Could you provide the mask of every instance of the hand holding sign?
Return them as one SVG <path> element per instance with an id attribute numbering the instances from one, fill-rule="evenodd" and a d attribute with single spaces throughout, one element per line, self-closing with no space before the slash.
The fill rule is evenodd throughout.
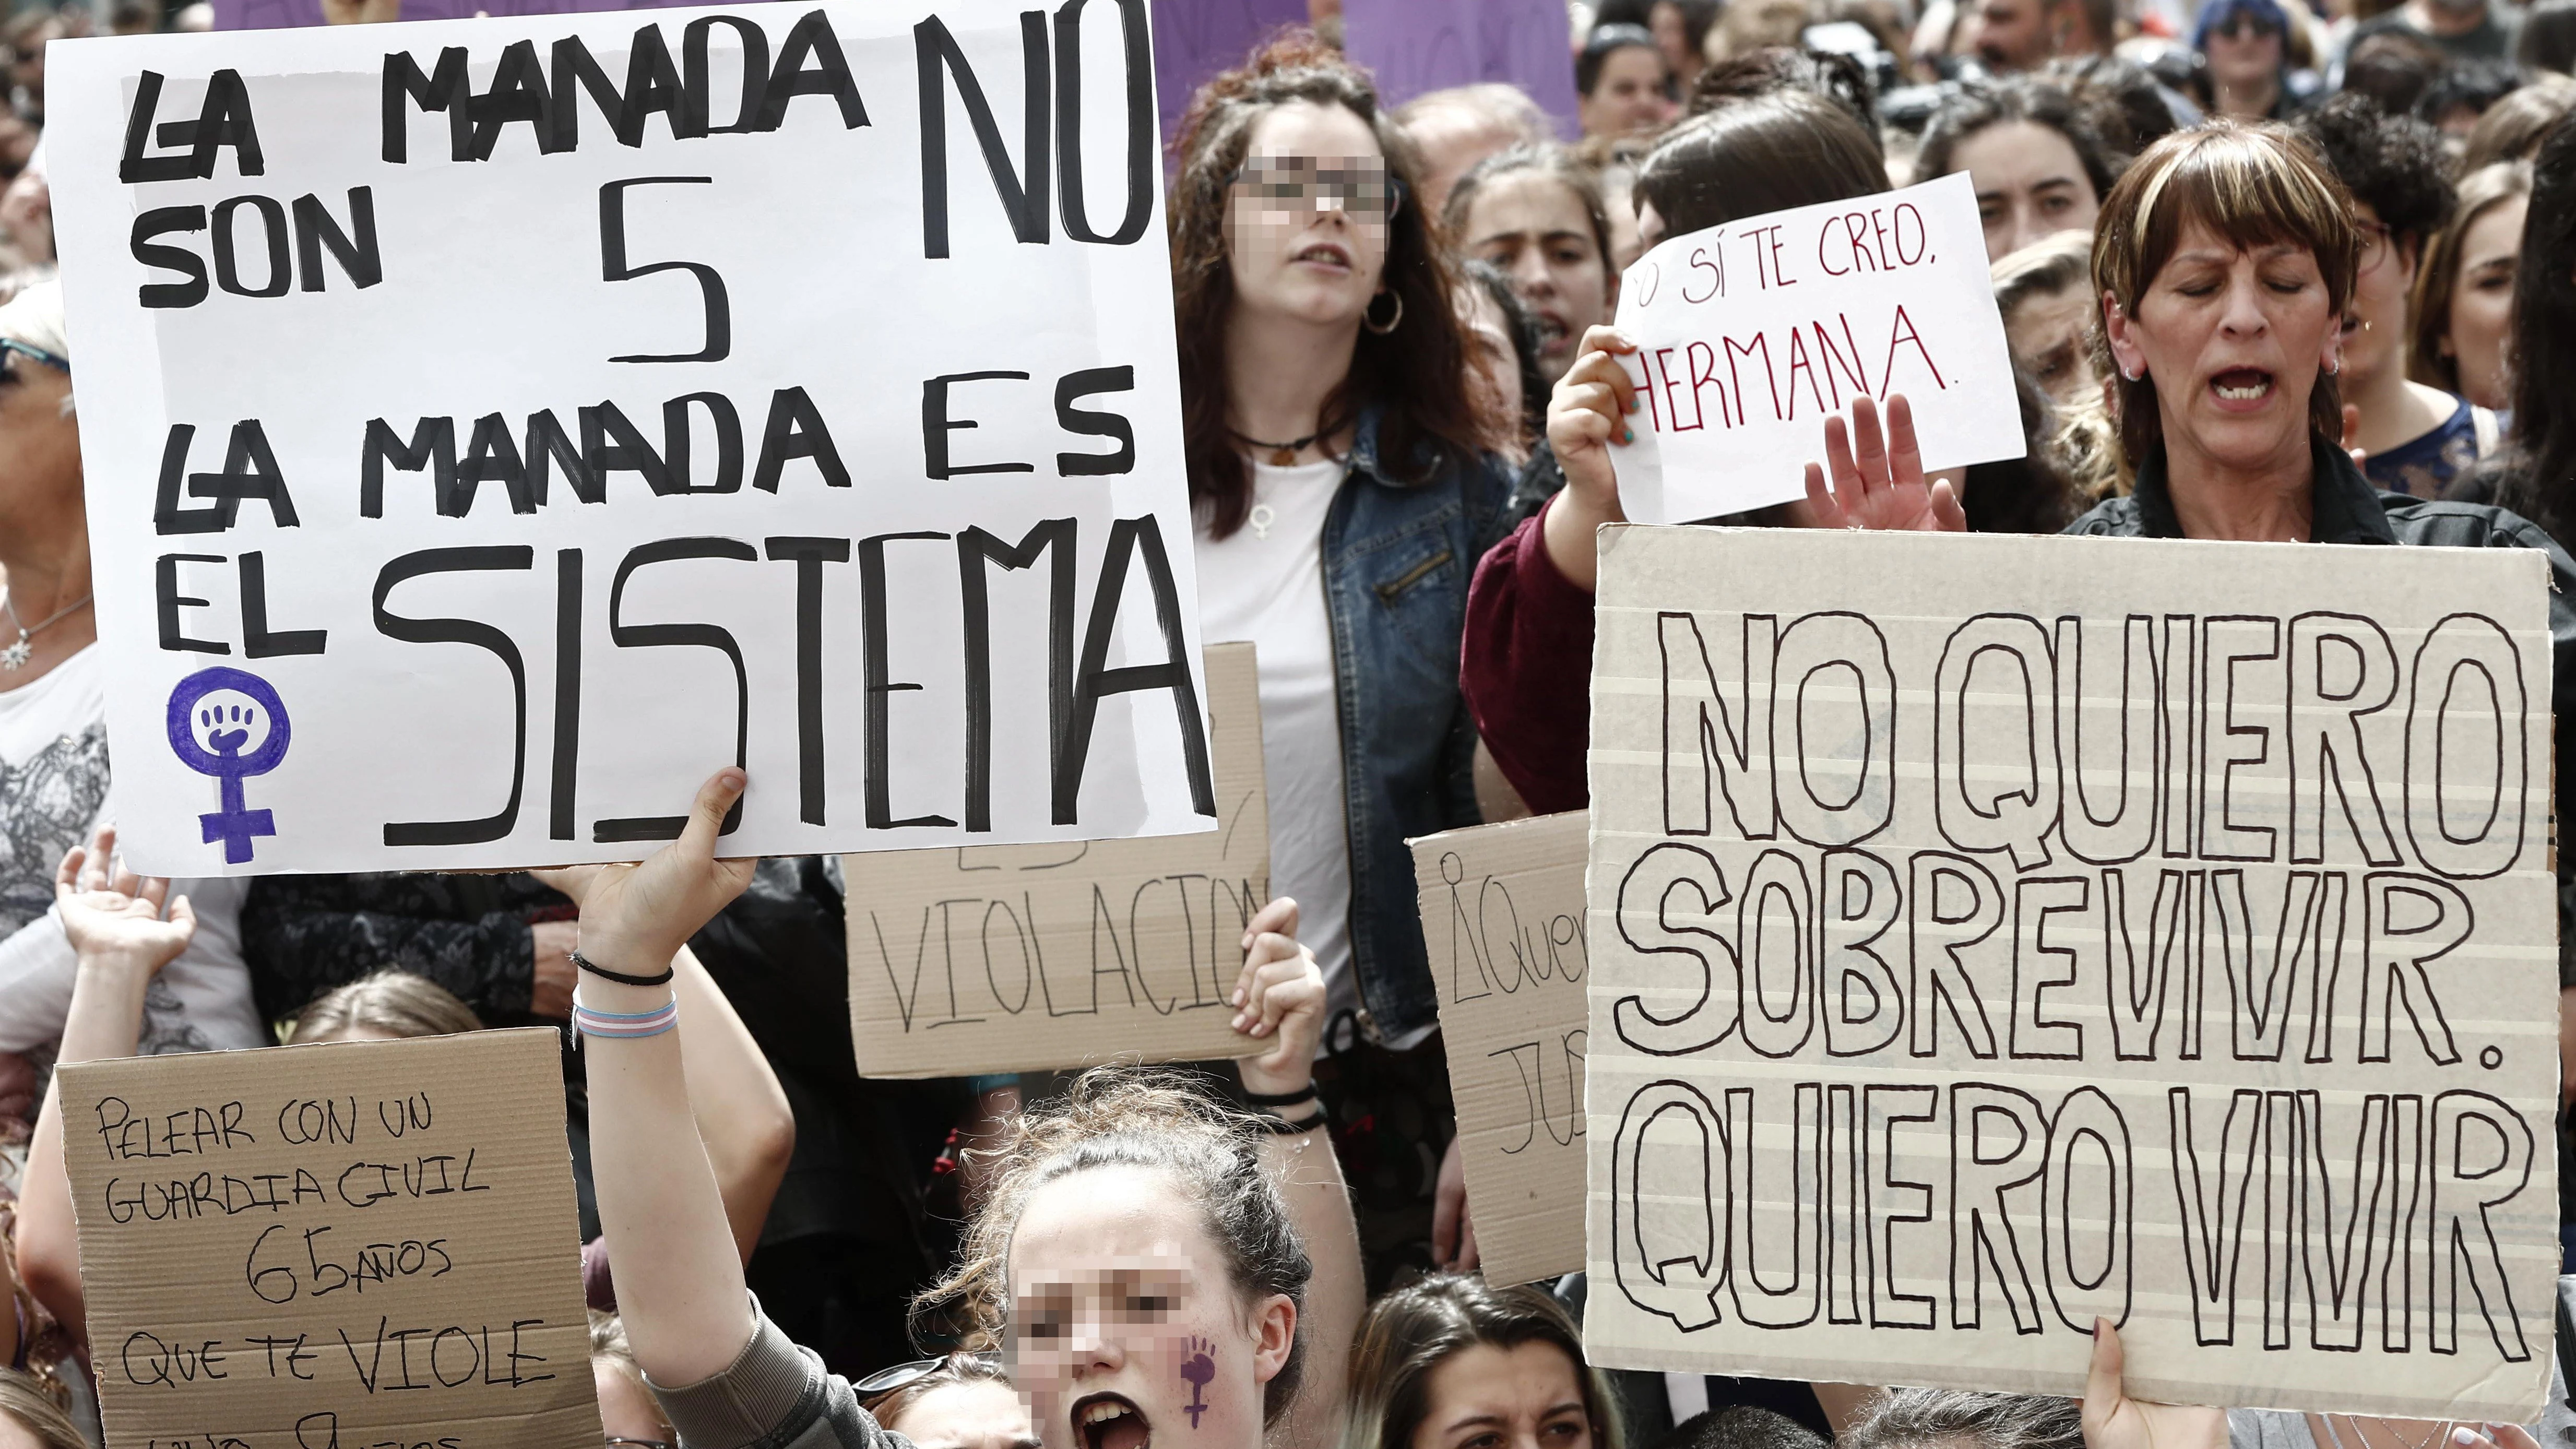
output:
<path id="1" fill-rule="evenodd" d="M 610 968 L 646 976 L 660 970 L 700 928 L 747 887 L 756 864 L 752 859 L 718 860 L 714 849 L 723 820 L 748 787 L 744 771 L 727 767 L 709 778 L 700 788 L 680 837 L 638 865 L 603 866 L 581 896 L 581 928 L 589 957 Z"/>
<path id="2" fill-rule="evenodd" d="M 1324 983 L 1312 952 L 1295 939 L 1299 911 L 1294 900 L 1282 897 L 1270 902 L 1252 921 L 1246 933 L 1246 961 L 1232 998 L 1241 1004 L 1235 1029 L 1258 1038 L 1276 1032 L 1277 1042 L 1268 1052 L 1239 1058 L 1239 1071 L 1246 1089 L 1263 1094 L 1303 1090 L 1311 1081 L 1312 1060 L 1320 1039 L 1325 1003 Z"/>
<path id="3" fill-rule="evenodd" d="M 2092 1351 L 2082 1403 L 2082 1426 L 2086 1449 L 2216 1449 L 2229 1441 L 2224 1409 L 2157 1403 L 2133 1399 L 2125 1393 L 2125 1354 L 2116 1328 L 2107 1319 L 2095 1318 Z"/>

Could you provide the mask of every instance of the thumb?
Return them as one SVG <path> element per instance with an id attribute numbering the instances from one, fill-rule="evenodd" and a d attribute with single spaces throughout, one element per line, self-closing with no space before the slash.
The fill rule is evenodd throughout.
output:
<path id="1" fill-rule="evenodd" d="M 2124 1352 L 2116 1331 L 2107 1319 L 2096 1317 L 2093 1335 L 2093 1344 L 2083 1400 L 2083 1417 L 2088 1427 L 2098 1427 L 2114 1415 L 2125 1398 L 2124 1381 Z"/>
<path id="2" fill-rule="evenodd" d="M 190 898 L 183 894 L 170 901 L 166 917 L 169 923 L 182 928 L 192 940 L 197 923 Z"/>
<path id="3" fill-rule="evenodd" d="M 694 801 L 688 821 L 676 843 L 680 851 L 703 860 L 713 860 L 724 817 L 744 792 L 748 779 L 740 768 L 726 767 L 709 778 L 701 787 Z"/>
<path id="4" fill-rule="evenodd" d="M 1969 526 L 1964 510 L 1964 505 L 1950 479 L 1937 479 L 1929 489 L 1932 518 L 1938 531 L 1955 532 L 1967 532 Z"/>

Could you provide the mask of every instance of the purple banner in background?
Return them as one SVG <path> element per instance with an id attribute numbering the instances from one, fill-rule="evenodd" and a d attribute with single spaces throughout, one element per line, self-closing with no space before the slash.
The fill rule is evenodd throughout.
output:
<path id="1" fill-rule="evenodd" d="M 1390 108 L 1424 92 L 1480 82 L 1507 82 L 1521 87 L 1556 121 L 1559 135 L 1570 140 L 1578 135 L 1567 7 L 1562 0 L 1345 0 L 1345 46 L 1350 57 L 1374 71 L 1382 98 Z"/>
<path id="2" fill-rule="evenodd" d="M 1308 18 L 1307 0 L 1152 0 L 1151 9 L 1159 113 L 1166 147 L 1174 140 L 1179 123 L 1195 91 L 1220 71 L 1241 63 L 1259 39 L 1283 26 L 1304 24 Z"/>

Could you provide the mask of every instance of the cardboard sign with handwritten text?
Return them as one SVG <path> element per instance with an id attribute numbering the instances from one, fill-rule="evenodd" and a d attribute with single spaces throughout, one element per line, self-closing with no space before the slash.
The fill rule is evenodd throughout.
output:
<path id="1" fill-rule="evenodd" d="M 1260 1043 L 1232 1032 L 1229 997 L 1243 962 L 1242 928 L 1270 898 L 1269 847 L 1257 672 L 1252 644 L 1213 645 L 1205 652 L 1219 828 L 1212 833 L 1036 846 L 987 846 L 846 856 L 851 1003 L 856 1058 L 863 1076 L 906 1077 L 1074 1067 L 1111 1060 L 1194 1061 L 1239 1055 Z"/>
<path id="2" fill-rule="evenodd" d="M 2131 1395 L 2166 1402 L 2531 1423 L 2549 1380 L 2559 1244 L 2557 906 L 2551 839 L 2551 574 L 2539 550 L 1619 526 L 1602 531 L 1591 745 L 1588 1358 L 1598 1365 L 2051 1394 L 2081 1392 L 2097 1316 L 2120 1327 Z"/>
<path id="3" fill-rule="evenodd" d="M 581 1449 L 602 1435 L 589 1364 L 576 1211 L 556 1033 L 531 1029 L 412 1040 L 342 1043 L 86 1062 L 60 1069 L 65 1149 L 81 1242 L 81 1265 L 108 1449 Z"/>
<path id="4" fill-rule="evenodd" d="M 1423 931 L 1435 980 L 1475 1232 L 1486 1279 L 1501 1285 L 1556 1277 L 1583 1268 L 1584 1080 L 1588 1028 L 1584 877 L 1588 816 L 1579 811 L 1434 834 L 1413 840 Z"/>

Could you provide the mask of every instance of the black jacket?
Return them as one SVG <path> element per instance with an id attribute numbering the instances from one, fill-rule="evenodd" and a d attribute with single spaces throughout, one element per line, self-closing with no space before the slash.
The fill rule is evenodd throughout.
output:
<path id="1" fill-rule="evenodd" d="M 2554 812 L 2560 821 L 2576 819 L 2576 770 L 2565 762 L 2576 761 L 2576 561 L 2538 525 L 2505 509 L 2478 503 L 2425 500 L 2373 490 L 2344 450 L 2314 439 L 2313 541 L 2323 543 L 2485 548 L 2528 548 L 2542 551 L 2550 561 L 2551 581 L 2548 615 L 2553 657 L 2554 757 L 2562 763 L 2556 774 Z M 2132 495 L 2105 500 L 2066 528 L 2072 534 L 2161 538 L 2184 538 L 2166 483 L 2166 459 L 2160 447 L 2141 462 Z M 2560 926 L 2559 953 L 2562 988 L 2576 986 L 2576 858 L 2576 851 L 2556 851 Z"/>

